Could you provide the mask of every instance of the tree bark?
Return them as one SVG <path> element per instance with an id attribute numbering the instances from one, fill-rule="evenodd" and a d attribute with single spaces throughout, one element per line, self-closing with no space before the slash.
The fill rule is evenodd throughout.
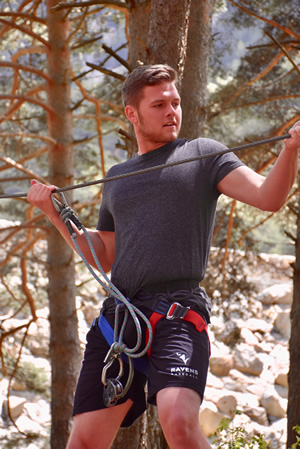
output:
<path id="1" fill-rule="evenodd" d="M 287 448 L 290 448 L 296 441 L 296 433 L 293 429 L 296 425 L 300 426 L 300 377 L 299 373 L 300 367 L 300 349 L 299 340 L 300 318 L 300 197 L 299 200 L 299 204 L 297 222 L 296 257 L 294 268 L 294 276 L 293 280 L 294 284 L 294 290 L 292 307 L 291 312 L 291 335 L 289 343 L 290 361 L 290 365 L 288 377 L 289 388 L 288 397 L 288 409 L 287 413 L 288 417 L 288 425 Z"/>
<path id="2" fill-rule="evenodd" d="M 52 417 L 51 440 L 51 449 L 65 449 L 70 429 L 73 403 L 73 396 L 78 374 L 80 353 L 75 302 L 74 261 L 73 251 L 67 244 L 55 228 L 51 227 L 48 236 L 48 269 L 49 283 L 48 287 L 50 318 L 50 354 L 52 370 L 51 394 L 51 411 Z M 49 135 L 57 142 L 49 148 L 49 181 L 60 187 L 73 184 L 73 176 L 72 119 L 70 89 L 70 56 L 67 42 L 68 30 L 68 24 L 63 11 L 53 13 L 50 9 L 59 2 L 55 0 L 47 0 L 48 15 L 47 22 L 50 47 L 48 54 L 48 72 L 51 80 L 48 84 L 48 103 L 53 110 L 54 114 L 48 114 L 48 125 Z"/>
<path id="3" fill-rule="evenodd" d="M 187 46 L 187 51 L 181 92 L 182 98 L 183 119 L 181 131 L 181 136 L 193 139 L 202 135 L 207 116 L 207 83 L 209 62 L 211 38 L 212 17 L 215 0 L 192 0 L 191 4 Z"/>
<path id="4" fill-rule="evenodd" d="M 147 45 L 149 26 L 149 20 L 151 8 L 151 0 L 137 0 L 133 1 L 129 1 L 129 21 L 129 31 L 128 29 L 129 37 L 129 63 L 132 69 L 137 67 L 141 63 L 146 64 L 148 59 L 148 50 Z"/>
<path id="5" fill-rule="evenodd" d="M 152 0 L 151 8 L 148 42 L 148 62 L 152 64 L 162 63 L 168 64 L 177 70 L 179 76 L 178 85 L 180 86 L 184 68 L 186 56 L 187 40 L 189 22 L 190 6 L 191 0 L 170 0 L 167 2 L 163 0 Z"/>

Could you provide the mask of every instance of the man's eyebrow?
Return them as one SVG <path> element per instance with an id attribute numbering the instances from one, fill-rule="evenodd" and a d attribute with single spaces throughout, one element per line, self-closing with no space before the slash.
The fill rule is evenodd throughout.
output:
<path id="1" fill-rule="evenodd" d="M 156 103 L 167 102 L 165 101 L 170 101 L 170 98 L 166 98 L 162 97 L 163 98 L 158 98 L 151 101 L 150 104 L 151 105 Z M 176 97 L 171 99 L 171 101 L 179 101 L 181 100 L 180 96 L 176 96 Z"/>

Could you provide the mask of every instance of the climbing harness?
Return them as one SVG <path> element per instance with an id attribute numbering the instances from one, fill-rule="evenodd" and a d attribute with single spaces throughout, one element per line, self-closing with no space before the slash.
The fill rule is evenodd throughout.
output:
<path id="1" fill-rule="evenodd" d="M 90 272 L 100 285 L 107 291 L 110 296 L 114 297 L 116 303 L 113 341 L 107 354 L 104 361 L 105 364 L 102 373 L 101 379 L 104 385 L 103 399 L 106 406 L 110 407 L 116 404 L 119 399 L 125 396 L 129 389 L 133 378 L 133 364 L 132 359 L 139 358 L 146 354 L 150 347 L 152 342 L 152 328 L 150 323 L 146 316 L 125 297 L 110 280 L 104 271 L 99 261 L 87 230 L 75 215 L 73 210 L 68 205 L 63 193 L 59 192 L 62 203 L 51 194 L 52 201 L 62 220 L 66 225 L 72 239 L 74 246 Z M 98 276 L 86 259 L 79 246 L 76 240 L 77 236 L 72 226 L 72 221 L 80 231 L 82 229 L 97 267 L 103 279 Z M 136 327 L 137 339 L 136 345 L 132 348 L 128 348 L 123 341 L 123 336 L 130 313 Z M 142 339 L 142 331 L 138 316 L 145 322 L 149 336 L 148 341 L 143 350 L 140 350 Z M 129 366 L 129 372 L 127 381 L 124 387 L 120 380 L 124 372 L 122 355 L 126 355 Z M 119 365 L 119 372 L 116 378 L 108 378 L 108 371 L 116 361 Z M 119 323 L 119 314 L 121 307 L 124 308 L 124 317 L 120 328 Z"/>
<path id="2" fill-rule="evenodd" d="M 191 162 L 197 161 L 211 157 L 215 157 L 232 152 L 234 152 L 253 147 L 286 139 L 291 138 L 291 134 L 285 134 L 283 135 L 269 138 L 234 147 L 214 153 L 209 153 L 201 155 L 196 157 L 184 159 L 177 161 L 159 165 L 115 176 L 105 178 L 85 183 L 81 183 L 76 185 L 58 188 L 52 192 L 54 193 L 58 193 L 76 189 L 90 186 L 98 184 L 110 182 L 130 177 L 148 173 L 149 172 L 166 168 Z M 8 194 L 10 195 L 2 194 L 0 195 L 0 199 L 27 197 L 27 192 L 19 192 L 21 193 Z"/>

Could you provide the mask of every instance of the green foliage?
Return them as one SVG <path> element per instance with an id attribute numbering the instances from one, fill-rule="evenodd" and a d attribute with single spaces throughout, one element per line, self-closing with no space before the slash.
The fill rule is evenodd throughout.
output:
<path id="1" fill-rule="evenodd" d="M 291 449 L 295 449 L 299 447 L 300 447 L 300 426 L 298 425 L 297 425 L 293 427 L 293 429 L 296 433 L 297 434 L 296 437 L 296 441 L 293 445 L 292 443 Z"/>
<path id="2" fill-rule="evenodd" d="M 25 383 L 28 389 L 37 393 L 45 395 L 49 397 L 50 386 L 49 381 L 49 377 L 45 371 L 40 368 L 38 368 L 31 362 L 20 362 L 15 378 Z"/>
<path id="3" fill-rule="evenodd" d="M 248 449 L 268 449 L 271 447 L 271 443 L 266 441 L 264 435 L 260 433 L 250 436 L 245 429 L 241 426 L 234 427 L 233 423 L 233 419 L 229 418 L 223 418 L 220 423 L 219 427 L 213 436 L 212 439 L 213 446 L 217 449 L 239 449 L 243 448 Z M 300 447 L 300 426 L 296 426 L 292 429 L 294 429 L 298 435 L 297 436 L 297 441 L 292 445 L 291 449 L 295 449 Z M 234 415 L 241 415 L 242 411 L 236 410 Z"/>

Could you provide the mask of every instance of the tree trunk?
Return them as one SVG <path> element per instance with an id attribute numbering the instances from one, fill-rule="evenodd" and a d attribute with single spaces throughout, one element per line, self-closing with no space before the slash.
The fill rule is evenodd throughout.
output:
<path id="1" fill-rule="evenodd" d="M 150 21 L 148 41 L 148 62 L 153 64 L 162 63 L 168 64 L 178 71 L 179 79 L 179 85 L 180 87 L 186 57 L 187 39 L 189 22 L 190 6 L 191 0 L 170 0 L 167 2 L 163 0 L 152 0 L 151 7 Z"/>
<path id="2" fill-rule="evenodd" d="M 52 370 L 51 401 L 52 426 L 51 431 L 51 448 L 56 449 L 65 449 L 70 429 L 73 401 L 73 396 L 78 374 L 80 353 L 75 302 L 75 291 L 73 251 L 67 244 L 55 228 L 51 227 L 48 236 L 48 268 L 49 284 L 48 288 L 50 315 L 50 354 Z M 51 80 L 48 86 L 48 102 L 55 113 L 48 115 L 48 126 L 49 134 L 57 143 L 49 148 L 49 181 L 60 187 L 72 184 L 73 174 L 72 121 L 70 91 L 70 55 L 66 39 L 68 35 L 68 22 L 64 19 L 66 11 L 54 12 L 49 9 L 59 2 L 55 0 L 47 0 L 48 14 L 47 22 L 50 47 L 48 55 L 48 67 Z"/>
<path id="3" fill-rule="evenodd" d="M 291 335 L 289 343 L 290 361 L 290 366 L 288 378 L 289 387 L 288 400 L 288 429 L 287 448 L 290 448 L 296 441 L 296 433 L 293 429 L 296 425 L 300 426 L 300 377 L 299 373 L 300 369 L 300 349 L 299 340 L 300 318 L 300 211 L 300 197 L 299 200 L 299 205 L 297 221 L 296 257 L 294 269 L 294 287 L 293 302 L 291 312 Z"/>
<path id="4" fill-rule="evenodd" d="M 182 99 L 183 121 L 181 131 L 181 136 L 191 139 L 201 136 L 203 132 L 207 114 L 207 84 L 209 61 L 211 37 L 212 16 L 214 7 L 215 0 L 192 0 L 191 3 L 186 60 L 184 68 L 182 87 L 181 91 Z"/>
<path id="5" fill-rule="evenodd" d="M 149 26 L 149 21 L 151 6 L 151 0 L 137 0 L 135 1 L 129 2 L 131 6 L 129 8 L 129 54 L 129 63 L 132 69 L 137 67 L 141 63 L 146 64 L 148 57 L 148 52 L 147 45 Z"/>

